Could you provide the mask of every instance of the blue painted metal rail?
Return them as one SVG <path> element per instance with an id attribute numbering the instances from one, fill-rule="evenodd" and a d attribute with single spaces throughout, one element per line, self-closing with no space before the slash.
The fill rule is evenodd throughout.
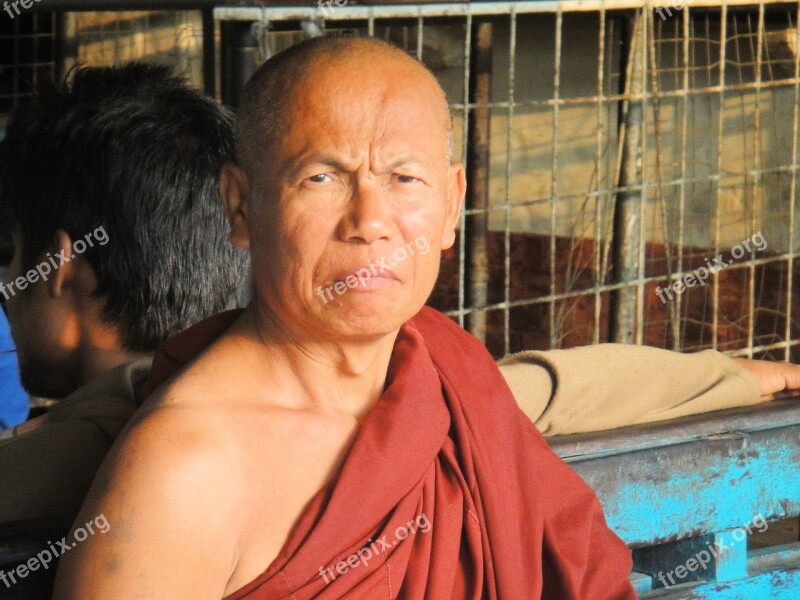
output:
<path id="1" fill-rule="evenodd" d="M 800 515 L 800 400 L 781 400 L 755 407 L 701 415 L 656 425 L 630 427 L 612 431 L 551 438 L 551 446 L 595 489 L 603 505 L 608 523 L 633 550 L 635 572 L 631 577 L 642 598 L 674 599 L 687 598 L 726 600 L 800 600 L 800 542 L 757 550 L 748 550 L 748 534 L 765 531 L 772 522 Z"/>

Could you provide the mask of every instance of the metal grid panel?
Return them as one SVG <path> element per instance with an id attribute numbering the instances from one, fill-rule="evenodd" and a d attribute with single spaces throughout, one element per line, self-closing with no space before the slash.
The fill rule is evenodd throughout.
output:
<path id="1" fill-rule="evenodd" d="M 4 136 L 6 121 L 12 110 L 25 101 L 42 83 L 53 79 L 57 71 L 55 58 L 56 46 L 56 18 L 49 14 L 24 13 L 12 19 L 3 14 L 0 23 L 0 139 Z M 13 244 L 7 214 L 0 217 L 0 276 L 5 276 L 5 267 L 10 261 L 13 254 Z"/>
<path id="2" fill-rule="evenodd" d="M 71 51 L 71 55 L 64 57 L 66 69 L 77 63 L 85 65 L 115 65 L 134 60 L 144 60 L 172 66 L 177 72 L 186 76 L 197 88 L 203 85 L 202 20 L 201 11 L 108 11 L 104 12 L 81 12 L 67 13 L 65 26 L 67 46 Z"/>
<path id="3" fill-rule="evenodd" d="M 55 59 L 55 39 L 56 21 L 54 16 L 50 14 L 23 13 L 13 19 L 7 18 L 5 14 L 0 19 L 0 115 L 9 113 L 22 100 L 30 95 L 42 81 L 53 79 L 56 70 Z"/>
<path id="4" fill-rule="evenodd" d="M 202 55 L 202 23 L 200 11 L 174 11 L 67 13 L 61 17 L 53 13 L 43 13 L 28 11 L 10 19 L 3 12 L 0 18 L 0 138 L 8 114 L 35 91 L 42 83 L 59 79 L 64 71 L 77 63 L 89 65 L 111 65 L 133 60 L 150 60 L 171 65 L 180 73 L 187 75 L 192 83 L 200 87 L 203 82 Z M 0 265 L 7 265 L 13 250 L 7 223 L 0 223 Z"/>
<path id="5" fill-rule="evenodd" d="M 798 106 L 798 4 L 763 2 L 697 3 L 664 19 L 639 2 L 518 2 L 407 6 L 240 9 L 217 9 L 217 18 L 259 21 L 275 29 L 265 37 L 265 55 L 302 37 L 301 29 L 356 30 L 390 39 L 425 61 L 435 71 L 452 101 L 462 160 L 467 161 L 478 114 L 489 115 L 489 204 L 472 203 L 463 213 L 457 251 L 444 256 L 442 275 L 431 302 L 484 336 L 494 355 L 525 348 L 562 347 L 612 339 L 681 349 L 718 348 L 736 354 L 793 357 L 798 341 L 794 295 Z M 478 30 L 491 25 L 491 95 L 477 100 L 470 79 L 475 76 Z M 482 249 L 489 254 L 486 297 L 477 302 L 472 275 L 480 260 L 469 237 L 482 219 L 490 223 Z M 720 254 L 725 268 L 708 274 L 708 283 L 665 295 L 665 286 L 694 273 L 694 280 Z M 768 247 L 743 252 L 741 242 L 753 245 Z"/>
<path id="6" fill-rule="evenodd" d="M 41 82 L 55 80 L 59 74 L 76 64 L 91 65 L 112 65 L 134 60 L 152 61 L 170 65 L 199 87 L 203 85 L 203 32 L 201 11 L 142 11 L 70 12 L 63 16 L 62 40 L 57 51 L 57 27 L 60 19 L 53 13 L 26 12 L 16 17 L 0 19 L 0 115 L 6 114 L 22 100 L 30 95 Z"/>

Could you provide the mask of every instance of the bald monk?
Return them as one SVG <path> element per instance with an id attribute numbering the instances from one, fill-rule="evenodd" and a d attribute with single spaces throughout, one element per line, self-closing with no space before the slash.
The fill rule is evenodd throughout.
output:
<path id="1" fill-rule="evenodd" d="M 157 389 L 117 441 L 94 484 L 76 524 L 102 513 L 111 526 L 105 535 L 91 535 L 62 557 L 55 598 L 455 598 L 632 599 L 629 550 L 607 527 L 593 492 L 547 448 L 540 434 L 519 409 L 492 359 L 479 343 L 438 312 L 423 307 L 438 274 L 440 250 L 452 245 L 465 190 L 464 168 L 449 161 L 450 117 L 442 89 L 422 65 L 397 49 L 375 40 L 319 38 L 290 48 L 266 62 L 248 85 L 240 115 L 237 163 L 224 169 L 220 187 L 230 215 L 233 243 L 251 251 L 254 296 L 246 311 L 220 315 L 185 333 L 183 355 L 158 358 L 150 378 Z M 382 269 L 382 258 L 403 254 L 406 258 Z M 421 252 L 420 238 L 431 250 Z"/>

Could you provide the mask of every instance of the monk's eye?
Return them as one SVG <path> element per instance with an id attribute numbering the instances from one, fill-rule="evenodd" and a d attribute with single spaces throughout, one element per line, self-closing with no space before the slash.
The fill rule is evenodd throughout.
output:
<path id="1" fill-rule="evenodd" d="M 333 179 L 327 174 L 321 173 L 322 174 L 317 174 L 310 177 L 307 179 L 312 183 L 325 183 Z"/>
<path id="2" fill-rule="evenodd" d="M 395 175 L 395 179 L 398 183 L 407 184 L 411 184 L 421 181 L 417 178 L 409 175 L 403 175 L 397 174 L 399 175 Z"/>

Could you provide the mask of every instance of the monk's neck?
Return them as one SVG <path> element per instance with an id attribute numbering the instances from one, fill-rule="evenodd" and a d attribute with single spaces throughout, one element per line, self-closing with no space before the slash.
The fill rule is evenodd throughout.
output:
<path id="1" fill-rule="evenodd" d="M 317 407 L 346 413 L 357 418 L 364 416 L 384 391 L 388 366 L 391 357 L 392 345 L 387 348 L 372 348 L 368 355 L 358 349 L 352 350 L 337 348 L 338 352 L 330 352 L 331 348 L 316 348 L 307 353 L 299 348 L 291 348 L 287 356 L 287 365 L 297 377 L 297 382 L 306 397 Z"/>
<path id="2" fill-rule="evenodd" d="M 342 412 L 358 418 L 364 415 L 383 393 L 389 364 L 398 331 L 366 340 L 328 341 L 301 339 L 286 332 L 273 324 L 267 327 L 244 315 L 241 331 L 255 344 L 256 361 L 279 378 L 283 392 L 292 397 L 296 397 L 318 409 Z"/>

